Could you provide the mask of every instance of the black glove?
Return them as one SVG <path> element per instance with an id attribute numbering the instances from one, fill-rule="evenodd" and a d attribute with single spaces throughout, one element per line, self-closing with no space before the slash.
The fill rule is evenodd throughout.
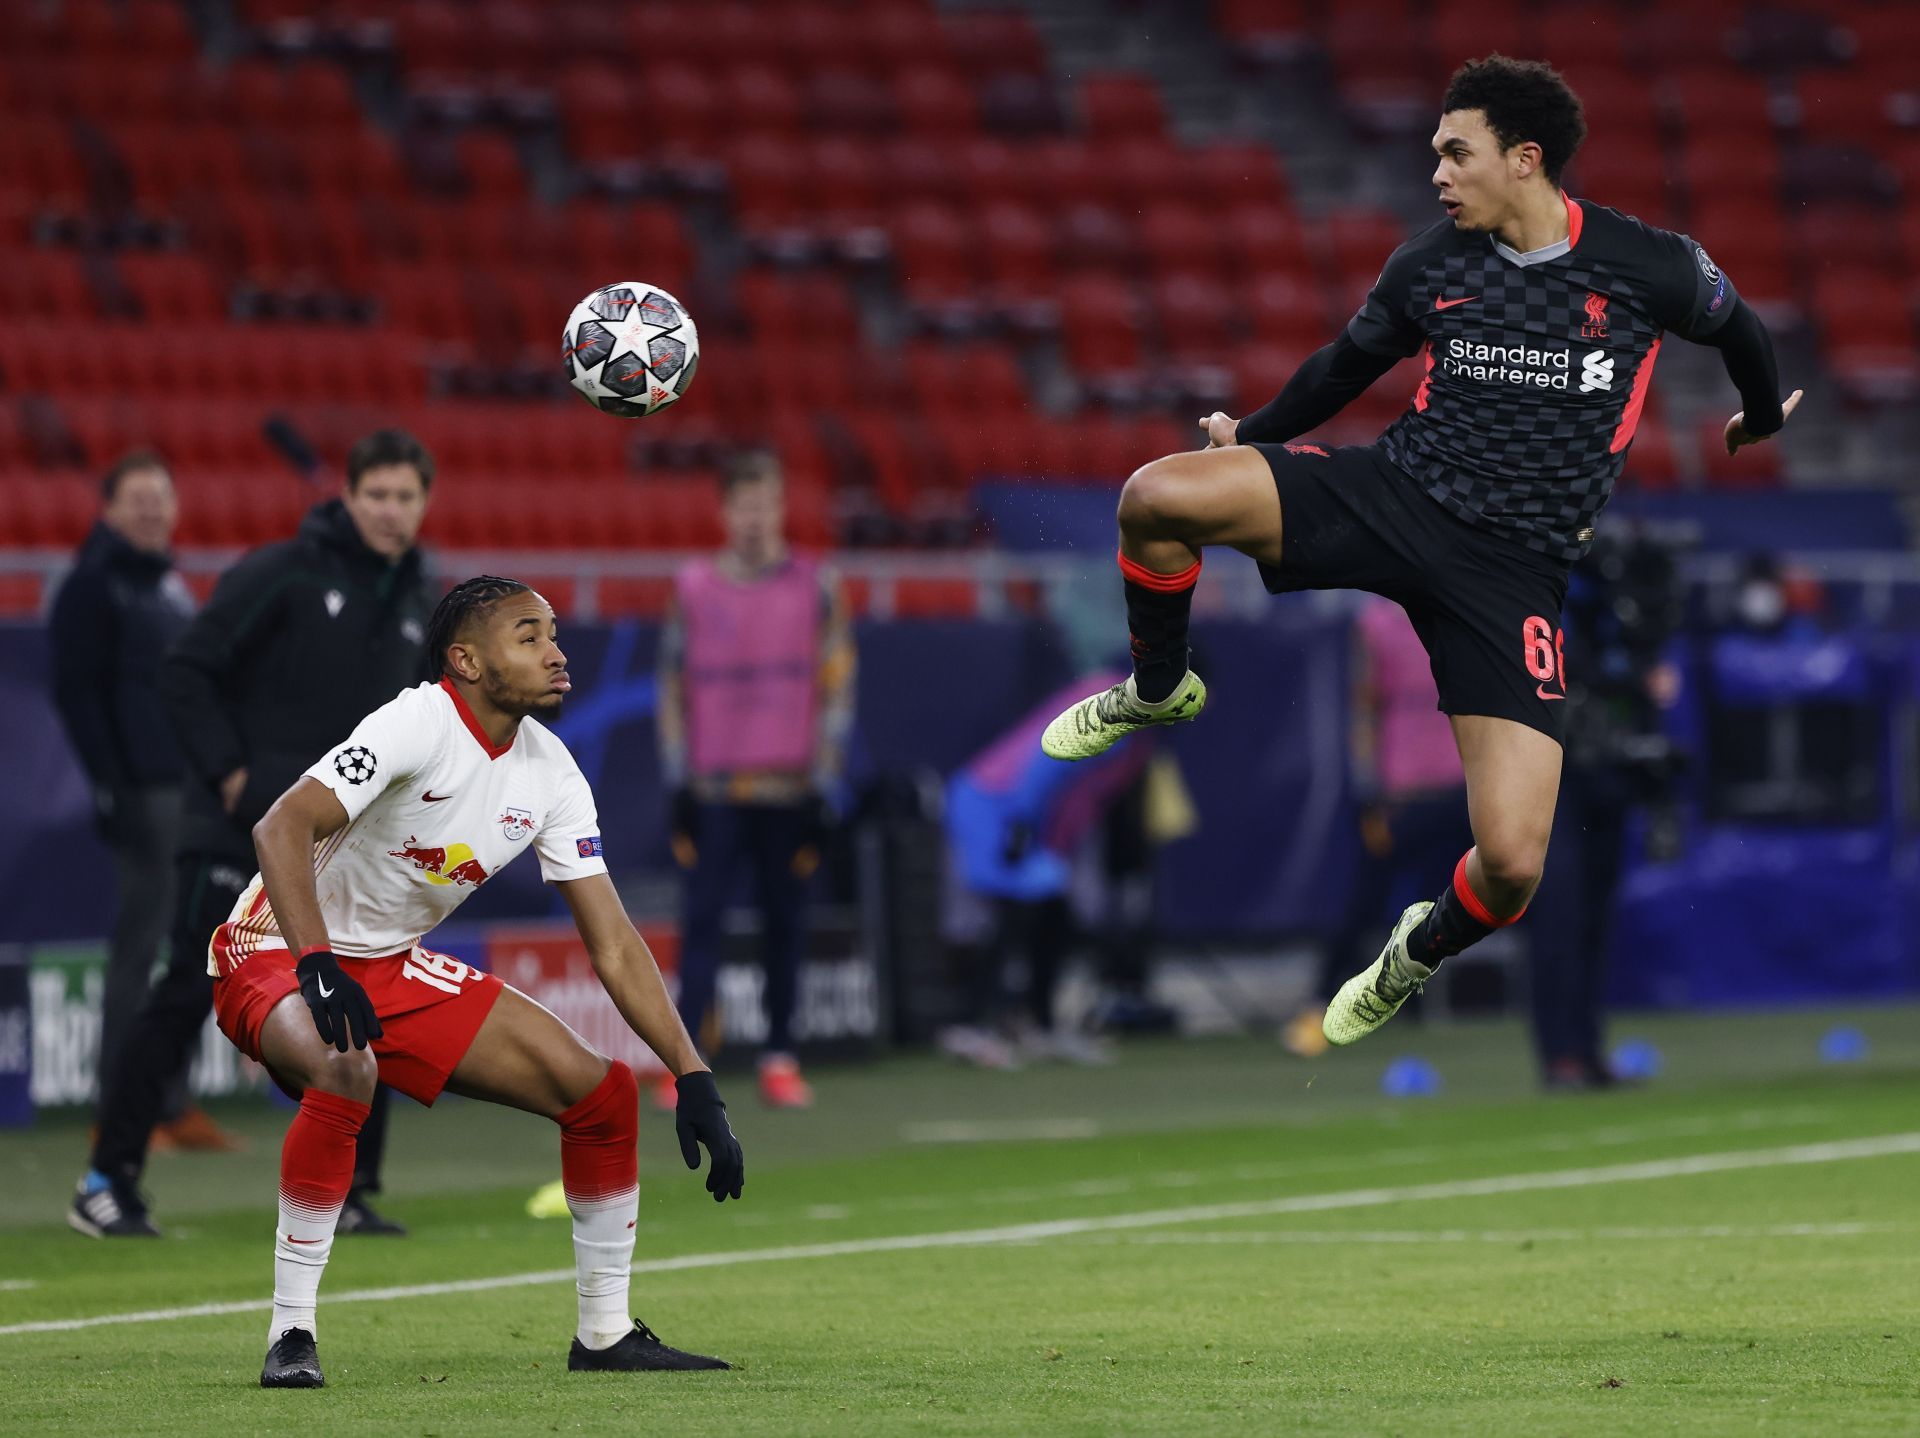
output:
<path id="1" fill-rule="evenodd" d="M 374 1040 L 382 1036 L 383 1030 L 372 1003 L 361 985 L 344 974 L 332 952 L 316 949 L 303 955 L 296 964 L 301 993 L 310 1010 L 320 1038 L 342 1053 L 348 1052 L 350 1039 L 353 1049 L 364 1049 Z"/>
<path id="2" fill-rule="evenodd" d="M 696 862 L 699 837 L 699 805 L 690 787 L 683 785 L 672 793 L 669 806 L 669 837 L 676 861 L 689 869 Z"/>
<path id="3" fill-rule="evenodd" d="M 741 1147 L 730 1126 L 712 1072 L 701 1070 L 682 1075 L 677 1079 L 678 1102 L 676 1116 L 676 1130 L 686 1167 L 695 1171 L 700 1167 L 699 1146 L 705 1144 L 711 1161 L 705 1186 L 717 1202 L 741 1197 L 744 1174 L 744 1160 Z"/>

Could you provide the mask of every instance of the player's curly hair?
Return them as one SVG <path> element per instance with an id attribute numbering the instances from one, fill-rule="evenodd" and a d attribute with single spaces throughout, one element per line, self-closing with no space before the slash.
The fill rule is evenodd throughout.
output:
<path id="1" fill-rule="evenodd" d="M 1582 104 L 1562 75 L 1545 62 L 1521 60 L 1497 53 L 1464 63 L 1450 78 L 1441 111 L 1480 110 L 1504 150 L 1529 141 L 1540 145 L 1545 176 L 1555 187 L 1587 133 Z"/>
<path id="2" fill-rule="evenodd" d="M 445 658 L 449 646 L 458 640 L 470 622 L 483 621 L 501 601 L 515 594 L 529 592 L 531 586 L 513 579 L 483 574 L 469 579 L 456 585 L 441 599 L 429 621 L 427 636 L 427 649 L 430 679 L 437 681 L 446 675 Z"/>

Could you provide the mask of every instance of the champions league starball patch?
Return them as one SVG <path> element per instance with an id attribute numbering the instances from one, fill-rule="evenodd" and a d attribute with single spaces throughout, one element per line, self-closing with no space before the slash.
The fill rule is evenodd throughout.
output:
<path id="1" fill-rule="evenodd" d="M 356 745 L 346 748 L 335 755 L 334 764 L 336 772 L 350 784 L 358 786 L 368 782 L 377 771 L 377 760 L 373 752 L 363 746 Z"/>

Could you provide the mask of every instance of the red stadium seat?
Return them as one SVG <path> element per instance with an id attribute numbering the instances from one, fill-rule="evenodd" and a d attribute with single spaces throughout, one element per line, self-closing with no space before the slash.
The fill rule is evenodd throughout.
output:
<path id="1" fill-rule="evenodd" d="M 1528 17 L 1532 30 L 1533 52 L 1560 68 L 1580 60 L 1613 66 L 1627 63 L 1624 28 L 1620 6 L 1608 3 L 1573 3 L 1534 7 Z"/>
<path id="2" fill-rule="evenodd" d="M 1219 142 L 1190 150 L 1186 159 L 1196 189 L 1206 203 L 1220 208 L 1250 203 L 1286 204 L 1288 186 L 1275 151 L 1262 144 Z"/>
<path id="3" fill-rule="evenodd" d="M 769 64 L 746 63 L 731 66 L 725 73 L 722 88 L 722 112 L 735 129 L 791 136 L 801 127 L 804 117 L 804 102 L 799 88 L 787 74 Z"/>
<path id="4" fill-rule="evenodd" d="M 1797 76 L 1798 123 L 1801 134 L 1809 139 L 1852 145 L 1869 145 L 1894 128 L 1894 98 L 1897 88 L 1912 88 L 1910 61 L 1892 60 L 1897 69 L 1881 68 L 1890 57 L 1879 57 L 1880 65 L 1837 71 L 1806 70 Z"/>
<path id="5" fill-rule="evenodd" d="M 1155 282 L 1150 291 L 1147 365 L 1164 371 L 1173 360 L 1220 362 L 1231 345 L 1231 334 L 1239 317 L 1240 297 L 1214 276 L 1189 272 L 1170 275 Z"/>
<path id="6" fill-rule="evenodd" d="M 948 38 L 947 52 L 975 76 L 1012 71 L 1038 75 L 1046 71 L 1045 49 L 1030 19 L 1023 13 L 1008 11 L 966 11 L 943 16 Z"/>
<path id="7" fill-rule="evenodd" d="M 805 84 L 806 110 L 809 125 L 816 130 L 844 132 L 879 138 L 898 124 L 899 118 L 892 92 L 878 79 L 860 70 L 832 68 L 809 74 Z"/>
<path id="8" fill-rule="evenodd" d="M 1757 145 L 1773 131 L 1772 107 L 1766 82 L 1722 64 L 1698 63 L 1689 68 L 1673 70 L 1661 83 L 1668 104 L 1677 112 L 1689 137 L 1717 133 L 1744 138 L 1749 144 Z"/>
<path id="9" fill-rule="evenodd" d="M 1137 74 L 1107 74 L 1090 76 L 1081 81 L 1079 100 L 1086 133 L 1096 142 L 1137 138 L 1159 138 L 1165 131 L 1165 117 L 1157 88 L 1149 77 Z"/>
<path id="10" fill-rule="evenodd" d="M 1067 279 L 1060 287 L 1063 335 L 1067 359 L 1072 368 L 1083 376 L 1138 367 L 1141 355 L 1141 321 L 1133 295 L 1124 283 L 1092 274 Z"/>
<path id="11" fill-rule="evenodd" d="M 1213 12 L 1216 26 L 1244 52 L 1257 59 L 1293 57 L 1305 52 L 1310 43 L 1312 11 L 1304 0 L 1214 0 Z"/>
<path id="12" fill-rule="evenodd" d="M 1227 237 L 1222 231 L 1217 218 L 1190 205 L 1164 203 L 1149 207 L 1141 217 L 1140 232 L 1142 245 L 1150 264 L 1161 273 L 1223 270 L 1228 268 L 1228 255 L 1224 248 Z"/>
<path id="13" fill-rule="evenodd" d="M 1283 204 L 1255 203 L 1236 206 L 1225 215 L 1223 228 L 1228 246 L 1244 272 L 1253 274 L 1283 271 L 1304 276 L 1311 272 L 1312 264 L 1304 232 L 1291 209 Z"/>
<path id="14" fill-rule="evenodd" d="M 980 237 L 987 273 L 994 285 L 1008 294 L 1039 295 L 1049 290 L 1053 279 L 1053 232 L 1041 208 L 1010 200 L 1001 200 L 988 204 L 979 211 Z"/>
<path id="15" fill-rule="evenodd" d="M 970 134 L 978 127 L 978 111 L 975 93 L 957 70 L 920 62 L 898 71 L 891 79 L 894 102 L 904 128 L 914 134 L 943 137 Z"/>

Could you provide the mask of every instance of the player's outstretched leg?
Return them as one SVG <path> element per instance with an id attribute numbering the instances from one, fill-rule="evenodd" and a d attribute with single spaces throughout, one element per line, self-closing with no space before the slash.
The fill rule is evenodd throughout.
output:
<path id="1" fill-rule="evenodd" d="M 260 1052 L 270 1069 L 303 1097 L 282 1146 L 278 1220 L 275 1236 L 273 1304 L 268 1336 L 269 1348 L 260 1379 L 262 1387 L 319 1387 L 325 1385 L 315 1342 L 317 1297 L 341 1210 L 351 1184 L 358 1132 L 367 1115 L 376 1079 L 376 1060 L 370 1048 L 340 1052 L 320 1039 L 307 1005 L 297 992 L 281 999 L 261 1027 Z"/>
<path id="2" fill-rule="evenodd" d="M 1272 471 L 1258 450 L 1235 446 L 1166 457 L 1137 470 L 1123 489 L 1118 512 L 1121 535 L 1119 562 L 1124 581 L 1133 672 L 1124 683 L 1078 702 L 1053 720 L 1042 734 L 1042 751 L 1058 760 L 1093 758 L 1139 728 L 1194 720 L 1205 707 L 1207 687 L 1188 667 L 1190 610 L 1205 545 L 1228 545 L 1268 563 L 1279 563 L 1280 509 Z"/>
<path id="3" fill-rule="evenodd" d="M 638 1083 L 627 1064 L 597 1055 L 557 1017 L 509 987 L 502 992 L 452 1076 L 447 1090 L 537 1113 L 556 1121 L 561 1130 L 562 1188 L 572 1220 L 577 1273 L 578 1325 L 567 1359 L 571 1371 L 667 1371 L 730 1368 L 725 1361 L 672 1348 L 630 1315 L 629 1295 L 637 1216 Z"/>
<path id="4" fill-rule="evenodd" d="M 1391 1018 L 1441 962 L 1523 916 L 1544 867 L 1561 766 L 1560 746 L 1552 737 L 1511 720 L 1477 715 L 1453 717 L 1453 725 L 1467 780 L 1469 806 L 1476 843 L 1457 863 L 1450 883 L 1435 901 L 1415 904 L 1403 912 L 1378 960 L 1341 987 L 1325 1013 L 1322 1030 L 1330 1043 L 1344 1046 L 1372 1033 Z"/>

